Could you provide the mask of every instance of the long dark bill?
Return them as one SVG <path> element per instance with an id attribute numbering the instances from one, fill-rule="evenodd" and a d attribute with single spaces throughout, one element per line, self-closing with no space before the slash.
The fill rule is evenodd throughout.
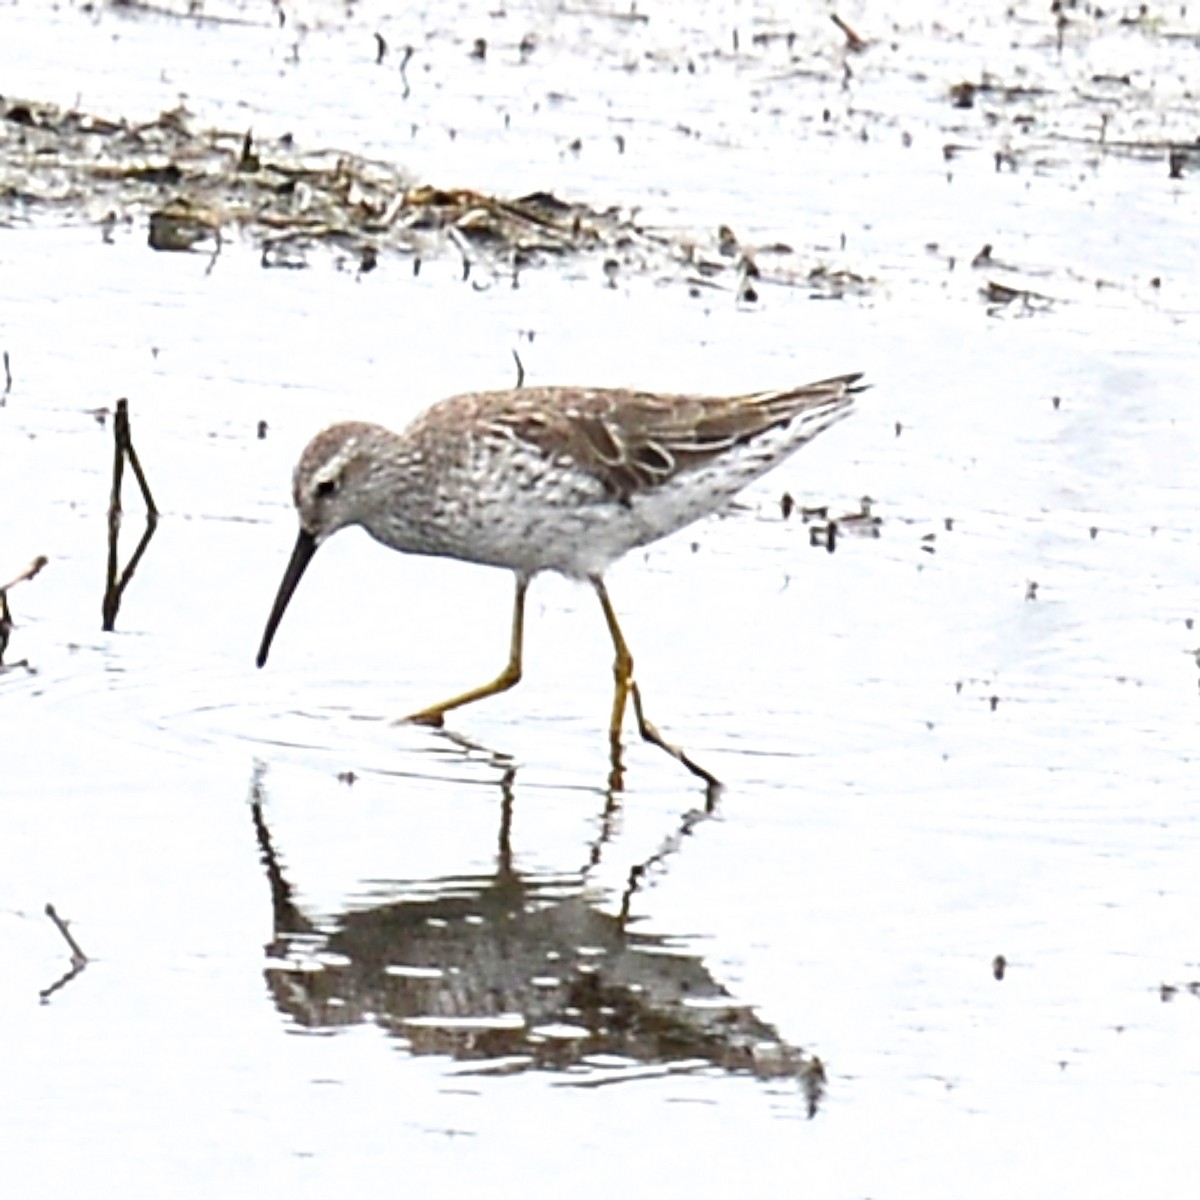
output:
<path id="1" fill-rule="evenodd" d="M 318 544 L 314 536 L 301 528 L 286 569 L 266 626 L 256 660 L 257 667 L 262 668 L 266 662 L 270 646 L 290 600 L 306 568 L 316 551 Z"/>

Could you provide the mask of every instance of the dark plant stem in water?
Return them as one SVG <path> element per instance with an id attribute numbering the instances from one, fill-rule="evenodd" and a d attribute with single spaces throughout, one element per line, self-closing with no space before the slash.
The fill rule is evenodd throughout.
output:
<path id="1" fill-rule="evenodd" d="M 132 441 L 128 411 L 128 401 L 123 398 L 117 401 L 114 423 L 114 456 L 112 485 L 108 515 L 108 553 L 105 590 L 102 608 L 102 628 L 106 633 L 113 630 L 122 595 L 145 551 L 156 528 L 159 513 Z M 138 482 L 146 507 L 146 527 L 134 552 L 123 571 L 118 570 L 118 547 L 122 513 L 121 494 L 126 459 L 130 465 Z"/>

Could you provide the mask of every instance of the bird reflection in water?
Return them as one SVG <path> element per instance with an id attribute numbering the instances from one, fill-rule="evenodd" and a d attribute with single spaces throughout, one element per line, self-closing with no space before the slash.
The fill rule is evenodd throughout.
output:
<path id="1" fill-rule="evenodd" d="M 397 882 L 400 898 L 316 924 L 299 909 L 267 823 L 264 775 L 259 767 L 251 789 L 251 809 L 259 850 L 271 889 L 275 927 L 265 974 L 277 1007 L 303 1028 L 324 1031 L 370 1021 L 395 1036 L 414 1054 L 441 1054 L 473 1065 L 479 1073 L 504 1074 L 532 1070 L 564 1071 L 580 1086 L 689 1070 L 720 1070 L 797 1081 L 809 1116 L 814 1115 L 824 1092 L 824 1074 L 819 1060 L 794 1046 L 715 980 L 701 959 L 666 937 L 631 931 L 627 915 L 633 895 L 654 872 L 663 871 L 704 812 L 694 811 L 664 839 L 656 855 L 632 870 L 617 916 L 601 910 L 587 887 L 587 869 L 554 874 L 517 872 L 511 851 L 515 769 L 510 763 L 500 780 L 501 806 L 496 867 L 492 874 Z"/>

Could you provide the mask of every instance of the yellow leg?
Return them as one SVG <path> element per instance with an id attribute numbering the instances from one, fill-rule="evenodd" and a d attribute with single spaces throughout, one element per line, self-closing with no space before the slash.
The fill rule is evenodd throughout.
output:
<path id="1" fill-rule="evenodd" d="M 613 643 L 616 656 L 614 662 L 614 696 L 610 722 L 610 736 L 615 739 L 619 738 L 630 690 L 633 685 L 633 659 L 620 627 L 617 617 L 601 577 L 593 576 L 590 581 L 599 599 Z"/>
<path id="2" fill-rule="evenodd" d="M 627 704 L 631 698 L 640 735 L 643 739 L 663 749 L 714 790 L 722 787 L 719 780 L 692 760 L 682 749 L 666 741 L 655 726 L 645 715 L 638 686 L 633 678 L 633 660 L 602 578 L 597 575 L 589 578 L 600 602 L 615 650 L 614 671 L 614 696 L 610 722 L 610 737 L 613 755 L 614 775 L 619 778 L 620 733 Z"/>
<path id="3" fill-rule="evenodd" d="M 403 721 L 439 727 L 443 726 L 445 713 L 482 699 L 508 690 L 518 683 L 522 675 L 522 653 L 525 597 L 529 584 L 529 578 L 518 575 L 516 581 L 509 656 L 507 664 L 496 678 L 485 684 L 456 696 L 444 702 L 430 706 L 406 717 Z"/>

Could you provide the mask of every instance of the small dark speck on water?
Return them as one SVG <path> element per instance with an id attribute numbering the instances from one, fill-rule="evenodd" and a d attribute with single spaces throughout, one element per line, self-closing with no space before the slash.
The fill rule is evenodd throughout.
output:
<path id="1" fill-rule="evenodd" d="M 976 87 L 972 82 L 964 81 L 952 86 L 950 90 L 950 97 L 952 105 L 957 108 L 967 109 L 974 107 Z"/>
<path id="2" fill-rule="evenodd" d="M 995 980 L 1000 981 L 1004 979 L 1007 966 L 1007 960 L 1003 954 L 997 954 L 992 961 L 992 972 Z"/>
<path id="3" fill-rule="evenodd" d="M 994 712 L 997 710 L 999 702 L 999 698 L 996 694 L 989 698 L 990 711 Z"/>
<path id="4" fill-rule="evenodd" d="M 1061 402 L 1061 398 L 1057 395 L 1052 397 L 1052 404 L 1054 409 L 1057 410 L 1060 408 Z"/>
<path id="5" fill-rule="evenodd" d="M 256 433 L 258 440 L 263 440 L 266 438 L 268 431 L 268 424 L 266 420 L 261 419 L 257 422 Z"/>
<path id="6" fill-rule="evenodd" d="M 895 436 L 897 437 L 901 436 L 903 428 L 901 421 L 896 421 L 894 426 Z"/>
<path id="7" fill-rule="evenodd" d="M 827 1083 L 827 1077 L 823 1062 L 820 1058 L 814 1055 L 811 1060 L 800 1070 L 800 1081 L 807 1100 L 807 1114 L 810 1119 L 816 1115 L 820 1101 L 824 1094 Z"/>

